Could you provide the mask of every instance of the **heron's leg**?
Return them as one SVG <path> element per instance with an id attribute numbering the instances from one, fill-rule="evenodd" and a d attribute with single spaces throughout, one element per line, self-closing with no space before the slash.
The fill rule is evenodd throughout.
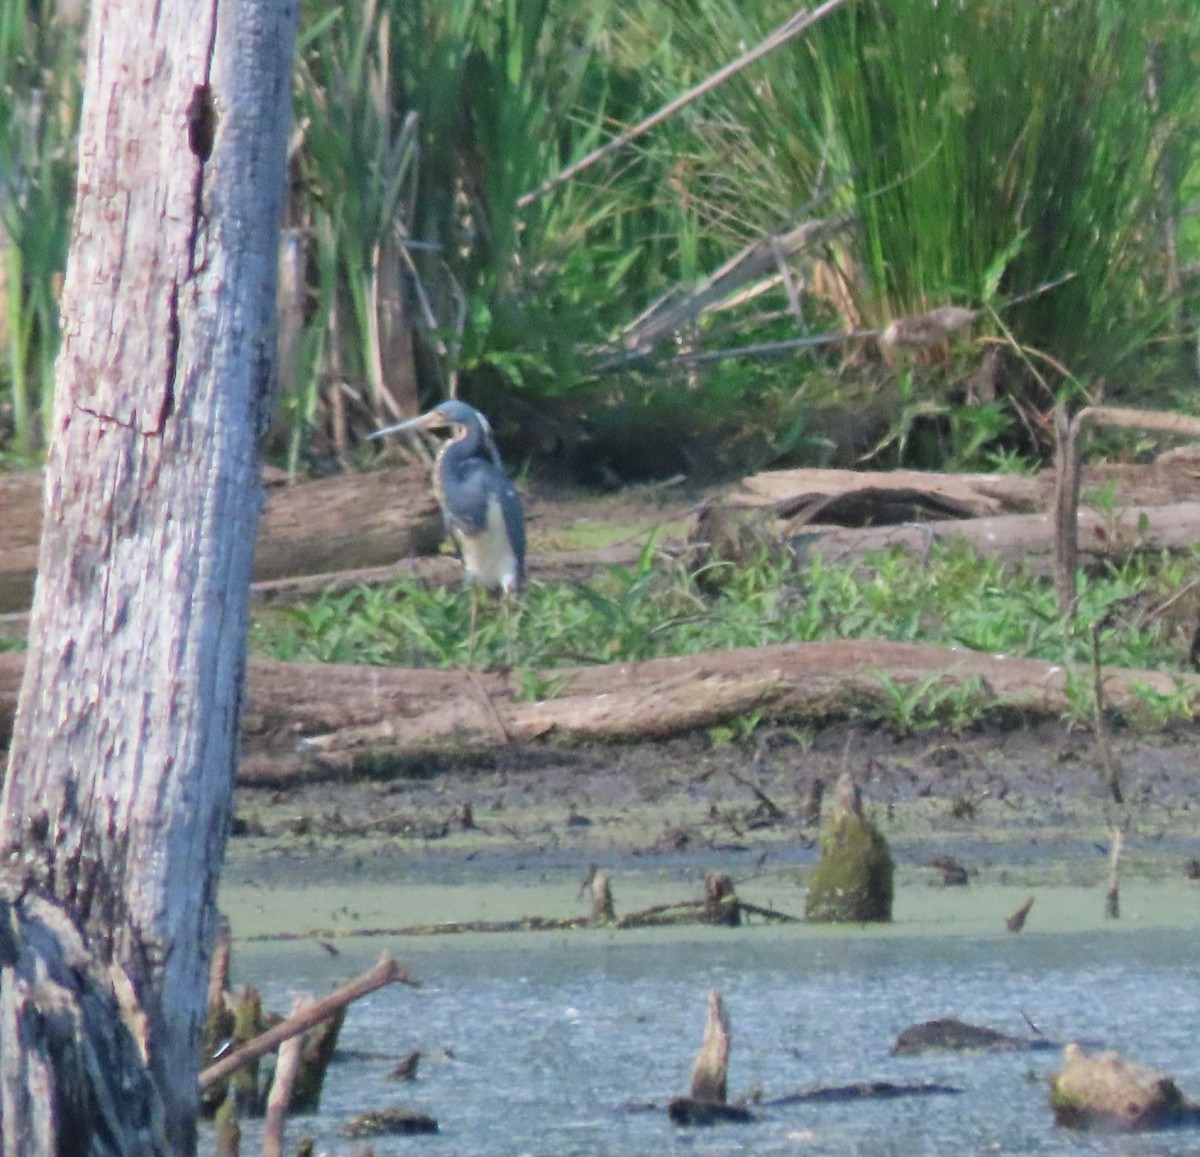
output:
<path id="1" fill-rule="evenodd" d="M 514 666 L 515 633 L 514 602 L 517 596 L 511 592 L 505 591 L 500 594 L 504 630 L 505 656 L 505 663 L 510 666 Z"/>
<path id="2" fill-rule="evenodd" d="M 475 667 L 477 617 L 478 617 L 479 587 L 473 582 L 470 587 L 470 612 L 468 646 L 468 667 Z"/>

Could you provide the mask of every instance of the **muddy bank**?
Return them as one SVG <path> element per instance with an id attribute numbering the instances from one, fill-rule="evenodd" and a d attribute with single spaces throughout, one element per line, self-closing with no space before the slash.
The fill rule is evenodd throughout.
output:
<path id="1" fill-rule="evenodd" d="M 1102 753 L 1090 733 L 1048 723 L 1030 727 L 924 734 L 898 740 L 884 728 L 833 727 L 815 734 L 761 729 L 741 743 L 702 733 L 665 742 L 602 747 L 509 746 L 471 759 L 422 758 L 388 779 L 300 785 L 286 790 L 240 788 L 223 894 L 239 937 L 321 929 L 333 936 L 366 929 L 391 930 L 423 921 L 579 916 L 587 907 L 578 890 L 592 862 L 613 872 L 618 911 L 696 897 L 707 869 L 729 872 L 747 901 L 803 915 L 805 878 L 816 860 L 816 828 L 808 816 L 814 779 L 830 784 L 848 767 L 859 780 L 897 860 L 897 922 L 966 909 L 984 932 L 1019 905 L 1030 889 L 1068 889 L 1060 903 L 1040 895 L 1029 926 L 1041 932 L 1079 925 L 1070 889 L 1094 889 L 1097 918 L 1102 910 L 1111 829 L 1126 827 L 1122 875 L 1126 925 L 1160 901 L 1182 918 L 1200 901 L 1200 884 L 1188 878 L 1199 850 L 1194 801 L 1200 788 L 1200 730 L 1116 734 L 1110 743 L 1124 802 L 1115 802 Z M 947 886 L 946 859 L 963 866 L 967 887 Z M 1140 909 L 1130 907 L 1140 888 L 1147 898 Z"/>

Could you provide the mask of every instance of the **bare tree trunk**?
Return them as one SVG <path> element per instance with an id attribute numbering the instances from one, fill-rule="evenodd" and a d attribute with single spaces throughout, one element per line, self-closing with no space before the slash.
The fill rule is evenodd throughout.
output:
<path id="1" fill-rule="evenodd" d="M 215 890 L 228 828 L 245 657 L 246 601 L 260 503 L 257 439 L 269 415 L 278 235 L 297 3 L 234 0 L 198 7 L 97 0 L 91 19 L 73 239 L 62 299 L 63 332 L 29 651 L 0 812 L 0 843 L 16 948 L 2 958 L 3 1153 L 193 1153 L 208 953 L 216 926 Z M 145 1104 L 109 1089 L 113 1119 L 105 1130 L 70 1131 L 95 1116 L 88 1093 L 68 1084 L 71 1044 L 27 1032 L 42 997 L 31 988 L 41 959 L 54 958 L 67 972 L 63 990 L 86 1009 L 107 979 L 133 1042 L 142 1046 L 154 1095 Z M 82 934 L 88 975 L 63 939 L 37 939 L 33 903 L 49 908 Z M 84 1065 L 84 1077 L 120 1089 L 116 1074 Z M 36 1142 L 30 1139 L 30 1114 L 49 1114 Z M 91 1045 L 84 1023 L 72 1046 L 85 1054 Z"/>

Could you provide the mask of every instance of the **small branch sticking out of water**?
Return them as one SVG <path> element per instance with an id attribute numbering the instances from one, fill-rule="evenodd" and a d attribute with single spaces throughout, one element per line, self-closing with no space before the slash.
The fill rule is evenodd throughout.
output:
<path id="1" fill-rule="evenodd" d="M 1123 847 L 1123 831 L 1119 828 L 1113 828 L 1112 833 L 1110 860 L 1110 873 L 1106 897 L 1105 914 L 1107 918 L 1115 919 L 1119 918 L 1119 865 Z"/>

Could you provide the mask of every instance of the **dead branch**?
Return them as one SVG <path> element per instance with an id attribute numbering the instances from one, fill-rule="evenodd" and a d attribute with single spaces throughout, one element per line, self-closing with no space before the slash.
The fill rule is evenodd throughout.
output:
<path id="1" fill-rule="evenodd" d="M 1113 919 L 1119 918 L 1119 868 L 1123 847 L 1123 831 L 1119 828 L 1114 828 L 1111 835 L 1110 872 L 1106 896 L 1105 913 L 1106 917 Z"/>
<path id="2" fill-rule="evenodd" d="M 524 209 L 613 152 L 618 151 L 701 96 L 709 92 L 756 61 L 795 37 L 841 6 L 846 0 L 827 0 L 815 9 L 796 13 L 754 47 L 723 67 L 700 83 L 633 127 L 613 138 L 580 160 L 568 166 L 556 175 L 517 199 L 517 209 Z"/>
<path id="3" fill-rule="evenodd" d="M 1055 581 L 1060 613 L 1072 617 L 1075 610 L 1079 544 L 1078 511 L 1081 467 L 1078 444 L 1080 431 L 1085 423 L 1113 428 L 1140 429 L 1200 438 L 1200 419 L 1182 414 L 1087 405 L 1069 420 L 1066 409 L 1061 403 L 1054 410 L 1056 442 L 1055 465 Z"/>
<path id="4" fill-rule="evenodd" d="M 291 1092 L 300 1063 L 304 1037 L 298 1033 L 279 1045 L 276 1067 L 270 1092 L 267 1101 L 261 1152 L 263 1157 L 283 1157 L 283 1138 L 287 1111 L 291 1096 Z M 304 994 L 296 997 L 289 1021 L 304 1016 L 316 1004 L 311 995 Z"/>
<path id="5" fill-rule="evenodd" d="M 244 1065 L 273 1051 L 284 1042 L 302 1033 L 356 1000 L 388 984 L 399 983 L 415 987 L 419 983 L 388 953 L 384 953 L 375 967 L 299 1013 L 295 1014 L 201 1072 L 199 1082 L 201 1090 L 228 1076 Z"/>

